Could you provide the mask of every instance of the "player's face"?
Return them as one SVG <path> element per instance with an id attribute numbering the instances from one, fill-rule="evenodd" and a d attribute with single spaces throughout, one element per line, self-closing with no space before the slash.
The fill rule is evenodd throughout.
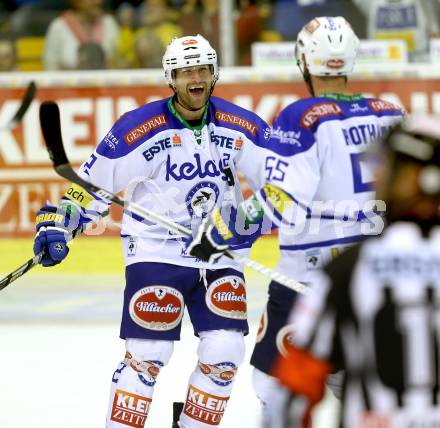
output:
<path id="1" fill-rule="evenodd" d="M 175 90 L 180 100 L 184 102 L 181 103 L 193 109 L 200 109 L 204 107 L 210 95 L 211 86 L 213 81 L 213 74 L 209 65 L 202 65 L 200 66 L 196 66 L 178 69 L 176 71 L 174 81 Z"/>

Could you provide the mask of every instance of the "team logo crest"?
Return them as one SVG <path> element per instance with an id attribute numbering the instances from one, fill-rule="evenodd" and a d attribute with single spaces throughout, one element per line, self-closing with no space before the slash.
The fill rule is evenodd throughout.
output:
<path id="1" fill-rule="evenodd" d="M 172 138 L 173 147 L 174 146 L 181 146 L 181 137 L 179 135 L 175 134 L 174 134 Z"/>
<path id="2" fill-rule="evenodd" d="M 131 236 L 130 235 L 129 240 L 127 247 L 127 255 L 128 257 L 132 257 L 136 255 L 137 245 L 137 237 L 133 237 Z"/>
<path id="3" fill-rule="evenodd" d="M 163 363 L 162 362 L 157 360 L 152 360 L 154 361 L 144 362 L 143 363 L 151 364 L 150 365 L 146 370 L 141 373 L 137 374 L 140 381 L 144 384 L 148 386 L 153 386 L 156 384 L 156 380 L 161 368 L 163 367 Z M 137 369 L 135 367 L 132 363 L 131 367 L 135 370 Z"/>
<path id="4" fill-rule="evenodd" d="M 210 213 L 215 206 L 219 197 L 220 190 L 215 183 L 211 182 L 200 182 L 191 189 L 187 195 L 185 201 L 186 199 L 187 208 L 192 218 L 193 217 L 204 218 Z"/>
<path id="5" fill-rule="evenodd" d="M 211 381 L 220 386 L 227 386 L 231 384 L 236 373 L 238 368 L 234 363 L 230 362 L 222 362 L 215 364 L 205 364 L 199 361 L 198 365 L 201 372 L 210 378 Z"/>
<path id="6" fill-rule="evenodd" d="M 235 150 L 240 150 L 243 144 L 243 139 L 244 138 L 240 137 L 236 139 L 234 145 Z"/>
<path id="7" fill-rule="evenodd" d="M 292 324 L 289 324 L 282 327 L 278 332 L 276 338 L 276 344 L 277 348 L 281 355 L 286 357 L 288 352 L 288 348 L 292 346 L 294 334 L 294 328 Z"/>
<path id="8" fill-rule="evenodd" d="M 235 319 L 245 320 L 247 315 L 247 306 L 245 285 L 243 279 L 237 276 L 229 276 L 218 279 L 209 285 L 205 298 L 207 306 L 214 313 L 223 317 Z"/>
<path id="9" fill-rule="evenodd" d="M 156 382 L 157 377 L 160 371 L 164 364 L 160 360 L 143 361 L 139 361 L 135 360 L 129 352 L 126 352 L 124 360 L 124 364 L 131 367 L 131 368 L 138 373 L 138 377 L 141 382 L 148 386 L 154 386 Z"/>
<path id="10" fill-rule="evenodd" d="M 321 253 L 319 249 L 317 250 L 311 250 L 306 252 L 305 254 L 306 262 L 306 266 L 307 270 L 314 270 L 318 269 L 322 267 Z"/>
<path id="11" fill-rule="evenodd" d="M 328 68 L 336 69 L 343 68 L 345 65 L 345 61 L 341 59 L 329 59 L 326 64 Z"/>
<path id="12" fill-rule="evenodd" d="M 64 250 L 64 245 L 61 243 L 59 242 L 55 244 L 54 248 L 58 253 L 62 253 Z"/>
<path id="13" fill-rule="evenodd" d="M 129 304 L 129 310 L 130 316 L 134 322 L 142 327 L 157 331 L 164 331 L 173 329 L 179 324 L 183 316 L 183 310 L 184 306 L 182 293 L 175 289 L 170 287 L 155 285 L 143 288 L 133 295 Z"/>

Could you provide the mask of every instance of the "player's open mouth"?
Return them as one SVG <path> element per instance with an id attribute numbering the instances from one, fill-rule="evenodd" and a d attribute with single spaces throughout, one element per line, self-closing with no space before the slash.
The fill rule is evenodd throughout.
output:
<path id="1" fill-rule="evenodd" d="M 204 91 L 204 86 L 202 85 L 198 86 L 192 86 L 188 88 L 189 92 L 193 95 L 199 96 L 203 95 Z"/>

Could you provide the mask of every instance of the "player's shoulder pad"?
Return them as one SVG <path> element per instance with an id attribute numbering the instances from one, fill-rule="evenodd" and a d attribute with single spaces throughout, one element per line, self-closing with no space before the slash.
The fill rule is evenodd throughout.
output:
<path id="1" fill-rule="evenodd" d="M 343 103 L 330 99 L 322 97 L 311 97 L 297 101 L 296 106 L 296 110 L 298 114 L 297 120 L 299 120 L 299 126 L 304 129 L 307 129 L 315 133 L 319 125 L 330 120 L 340 120 L 346 118 L 346 113 L 344 109 Z"/>
<path id="2" fill-rule="evenodd" d="M 210 121 L 216 124 L 216 125 L 234 129 L 242 132 L 257 145 L 269 139 L 270 129 L 266 122 L 256 114 L 244 108 L 238 106 L 228 101 L 218 97 L 211 96 L 210 101 Z"/>
<path id="3" fill-rule="evenodd" d="M 96 149 L 99 154 L 108 158 L 119 158 L 124 156 L 131 152 L 137 147 L 160 132 L 170 128 L 181 128 L 182 126 L 174 117 L 169 110 L 167 106 L 168 98 L 143 105 L 122 115 L 103 139 Z"/>
<path id="4" fill-rule="evenodd" d="M 314 123 L 308 122 L 304 125 L 304 113 L 308 111 L 316 105 L 314 98 L 305 98 L 297 101 L 289 105 L 279 112 L 279 114 L 274 119 L 268 148 L 283 156 L 292 156 L 306 151 L 310 149 L 316 141 L 314 134 L 316 128 Z"/>
<path id="5" fill-rule="evenodd" d="M 402 116 L 406 114 L 405 110 L 401 107 L 389 101 L 384 100 L 376 98 L 365 98 L 364 101 L 369 108 L 371 112 L 377 116 Z"/>

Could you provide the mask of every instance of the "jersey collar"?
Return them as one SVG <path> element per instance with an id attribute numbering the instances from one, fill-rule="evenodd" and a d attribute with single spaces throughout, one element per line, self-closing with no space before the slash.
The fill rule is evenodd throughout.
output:
<path id="1" fill-rule="evenodd" d="M 364 96 L 361 94 L 356 94 L 350 95 L 335 93 L 323 93 L 317 97 L 330 99 L 336 101 L 355 102 L 364 99 Z"/>
<path id="2" fill-rule="evenodd" d="M 170 111 L 179 121 L 185 127 L 194 131 L 200 131 L 205 125 L 207 116 L 209 101 L 207 103 L 205 107 L 200 125 L 196 126 L 191 126 L 181 115 L 176 109 L 173 104 L 173 99 L 172 97 L 168 99 L 167 105 Z"/>

